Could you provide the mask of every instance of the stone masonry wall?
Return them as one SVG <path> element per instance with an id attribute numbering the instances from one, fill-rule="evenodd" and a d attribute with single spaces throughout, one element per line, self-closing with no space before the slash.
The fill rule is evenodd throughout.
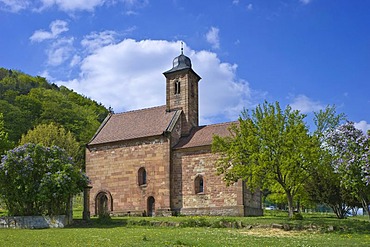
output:
<path id="1" fill-rule="evenodd" d="M 201 148 L 184 149 L 174 150 L 172 164 L 172 176 L 171 205 L 173 209 L 179 213 L 186 215 L 237 215 L 244 216 L 243 196 L 242 183 L 239 182 L 227 187 L 221 176 L 216 175 L 215 163 L 218 155 L 211 153 L 210 147 L 199 147 Z M 204 186 L 204 192 L 196 194 L 194 181 L 197 175 L 203 176 Z"/>
<path id="2" fill-rule="evenodd" d="M 98 193 L 102 191 L 109 192 L 112 198 L 112 208 L 109 208 L 111 214 L 128 214 L 132 213 L 139 214 L 147 210 L 147 203 L 148 197 L 153 196 L 155 200 L 155 210 L 165 211 L 169 211 L 170 207 L 170 203 L 169 152 L 169 142 L 167 138 L 163 136 L 144 138 L 142 140 L 128 141 L 114 145 L 112 144 L 92 147 L 86 151 L 86 171 L 91 181 L 92 188 L 90 192 L 90 211 L 92 215 L 96 215 L 97 211 L 95 200 Z M 138 186 L 138 170 L 142 167 L 146 168 L 147 178 L 147 185 Z"/>
<path id="3" fill-rule="evenodd" d="M 247 188 L 245 183 L 243 183 L 244 191 L 244 203 L 245 207 L 244 208 L 244 212 L 245 216 L 258 216 L 263 215 L 262 204 L 262 194 L 260 190 L 251 191 L 251 190 Z"/>
<path id="4" fill-rule="evenodd" d="M 182 128 L 181 130 L 183 135 L 189 134 L 192 127 L 198 126 L 199 122 L 198 89 L 198 82 L 199 78 L 190 70 L 186 71 L 179 71 L 167 76 L 166 83 L 166 100 L 167 110 L 182 109 L 184 113 L 182 119 Z M 175 94 L 175 81 L 180 81 L 180 94 Z"/>

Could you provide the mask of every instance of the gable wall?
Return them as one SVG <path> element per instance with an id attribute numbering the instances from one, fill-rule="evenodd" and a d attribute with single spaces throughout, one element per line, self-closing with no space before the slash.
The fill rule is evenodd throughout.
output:
<path id="1" fill-rule="evenodd" d="M 109 191 L 112 197 L 112 201 L 113 209 L 112 214 L 140 214 L 147 210 L 147 198 L 152 195 L 155 199 L 155 210 L 161 210 L 168 211 L 170 207 L 169 150 L 169 142 L 166 137 L 160 136 L 161 137 L 144 138 L 140 140 L 123 142 L 119 144 L 98 146 L 91 147 L 90 150 L 86 149 L 86 171 L 91 181 L 92 188 L 90 192 L 90 211 L 92 215 L 96 215 L 95 198 L 100 191 Z M 138 186 L 138 171 L 141 167 L 145 167 L 147 174 L 147 186 Z"/>
<path id="2" fill-rule="evenodd" d="M 210 152 L 210 147 L 199 147 L 190 149 L 180 149 L 173 152 L 172 162 L 171 195 L 171 203 L 172 209 L 178 213 L 185 215 L 236 215 L 243 216 L 244 214 L 242 182 L 239 182 L 227 187 L 221 176 L 216 175 L 215 163 L 218 156 Z M 202 175 L 204 180 L 204 193 L 199 194 L 195 194 L 194 181 L 197 175 Z"/>

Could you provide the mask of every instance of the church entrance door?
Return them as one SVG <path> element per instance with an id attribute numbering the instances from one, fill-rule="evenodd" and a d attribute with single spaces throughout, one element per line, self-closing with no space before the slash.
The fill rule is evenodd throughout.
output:
<path id="1" fill-rule="evenodd" d="M 147 203 L 147 213 L 148 211 L 147 215 L 150 216 L 155 216 L 155 201 L 154 197 L 150 196 L 149 198 L 148 196 Z"/>
<path id="2" fill-rule="evenodd" d="M 108 196 L 107 198 L 106 194 L 102 194 L 97 198 L 98 208 L 98 215 L 101 216 L 108 215 Z"/>

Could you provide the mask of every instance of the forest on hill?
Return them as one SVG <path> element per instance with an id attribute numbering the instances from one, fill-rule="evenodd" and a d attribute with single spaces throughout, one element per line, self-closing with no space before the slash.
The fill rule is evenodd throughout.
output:
<path id="1" fill-rule="evenodd" d="M 3 114 L 4 129 L 8 134 L 8 138 L 11 142 L 13 147 L 18 146 L 22 136 L 40 124 L 48 124 L 52 123 L 63 128 L 67 131 L 71 132 L 80 146 L 79 155 L 81 164 L 84 159 L 84 147 L 92 137 L 102 122 L 108 114 L 108 110 L 102 105 L 63 86 L 59 86 L 49 83 L 45 78 L 38 76 L 32 76 L 18 71 L 0 68 L 0 115 Z"/>

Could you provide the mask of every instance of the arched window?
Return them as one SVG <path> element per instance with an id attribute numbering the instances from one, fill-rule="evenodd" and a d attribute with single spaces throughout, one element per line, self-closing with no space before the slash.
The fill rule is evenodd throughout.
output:
<path id="1" fill-rule="evenodd" d="M 195 194 L 205 193 L 204 192 L 204 181 L 203 176 L 199 175 L 195 178 L 194 182 Z"/>
<path id="2" fill-rule="evenodd" d="M 148 184 L 147 183 L 147 175 L 146 171 L 144 167 L 141 167 L 138 171 L 138 182 L 139 186 L 144 185 Z"/>
<path id="3" fill-rule="evenodd" d="M 175 94 L 180 94 L 180 81 L 176 80 L 174 83 L 175 85 L 175 89 L 174 94 L 177 95 Z"/>

